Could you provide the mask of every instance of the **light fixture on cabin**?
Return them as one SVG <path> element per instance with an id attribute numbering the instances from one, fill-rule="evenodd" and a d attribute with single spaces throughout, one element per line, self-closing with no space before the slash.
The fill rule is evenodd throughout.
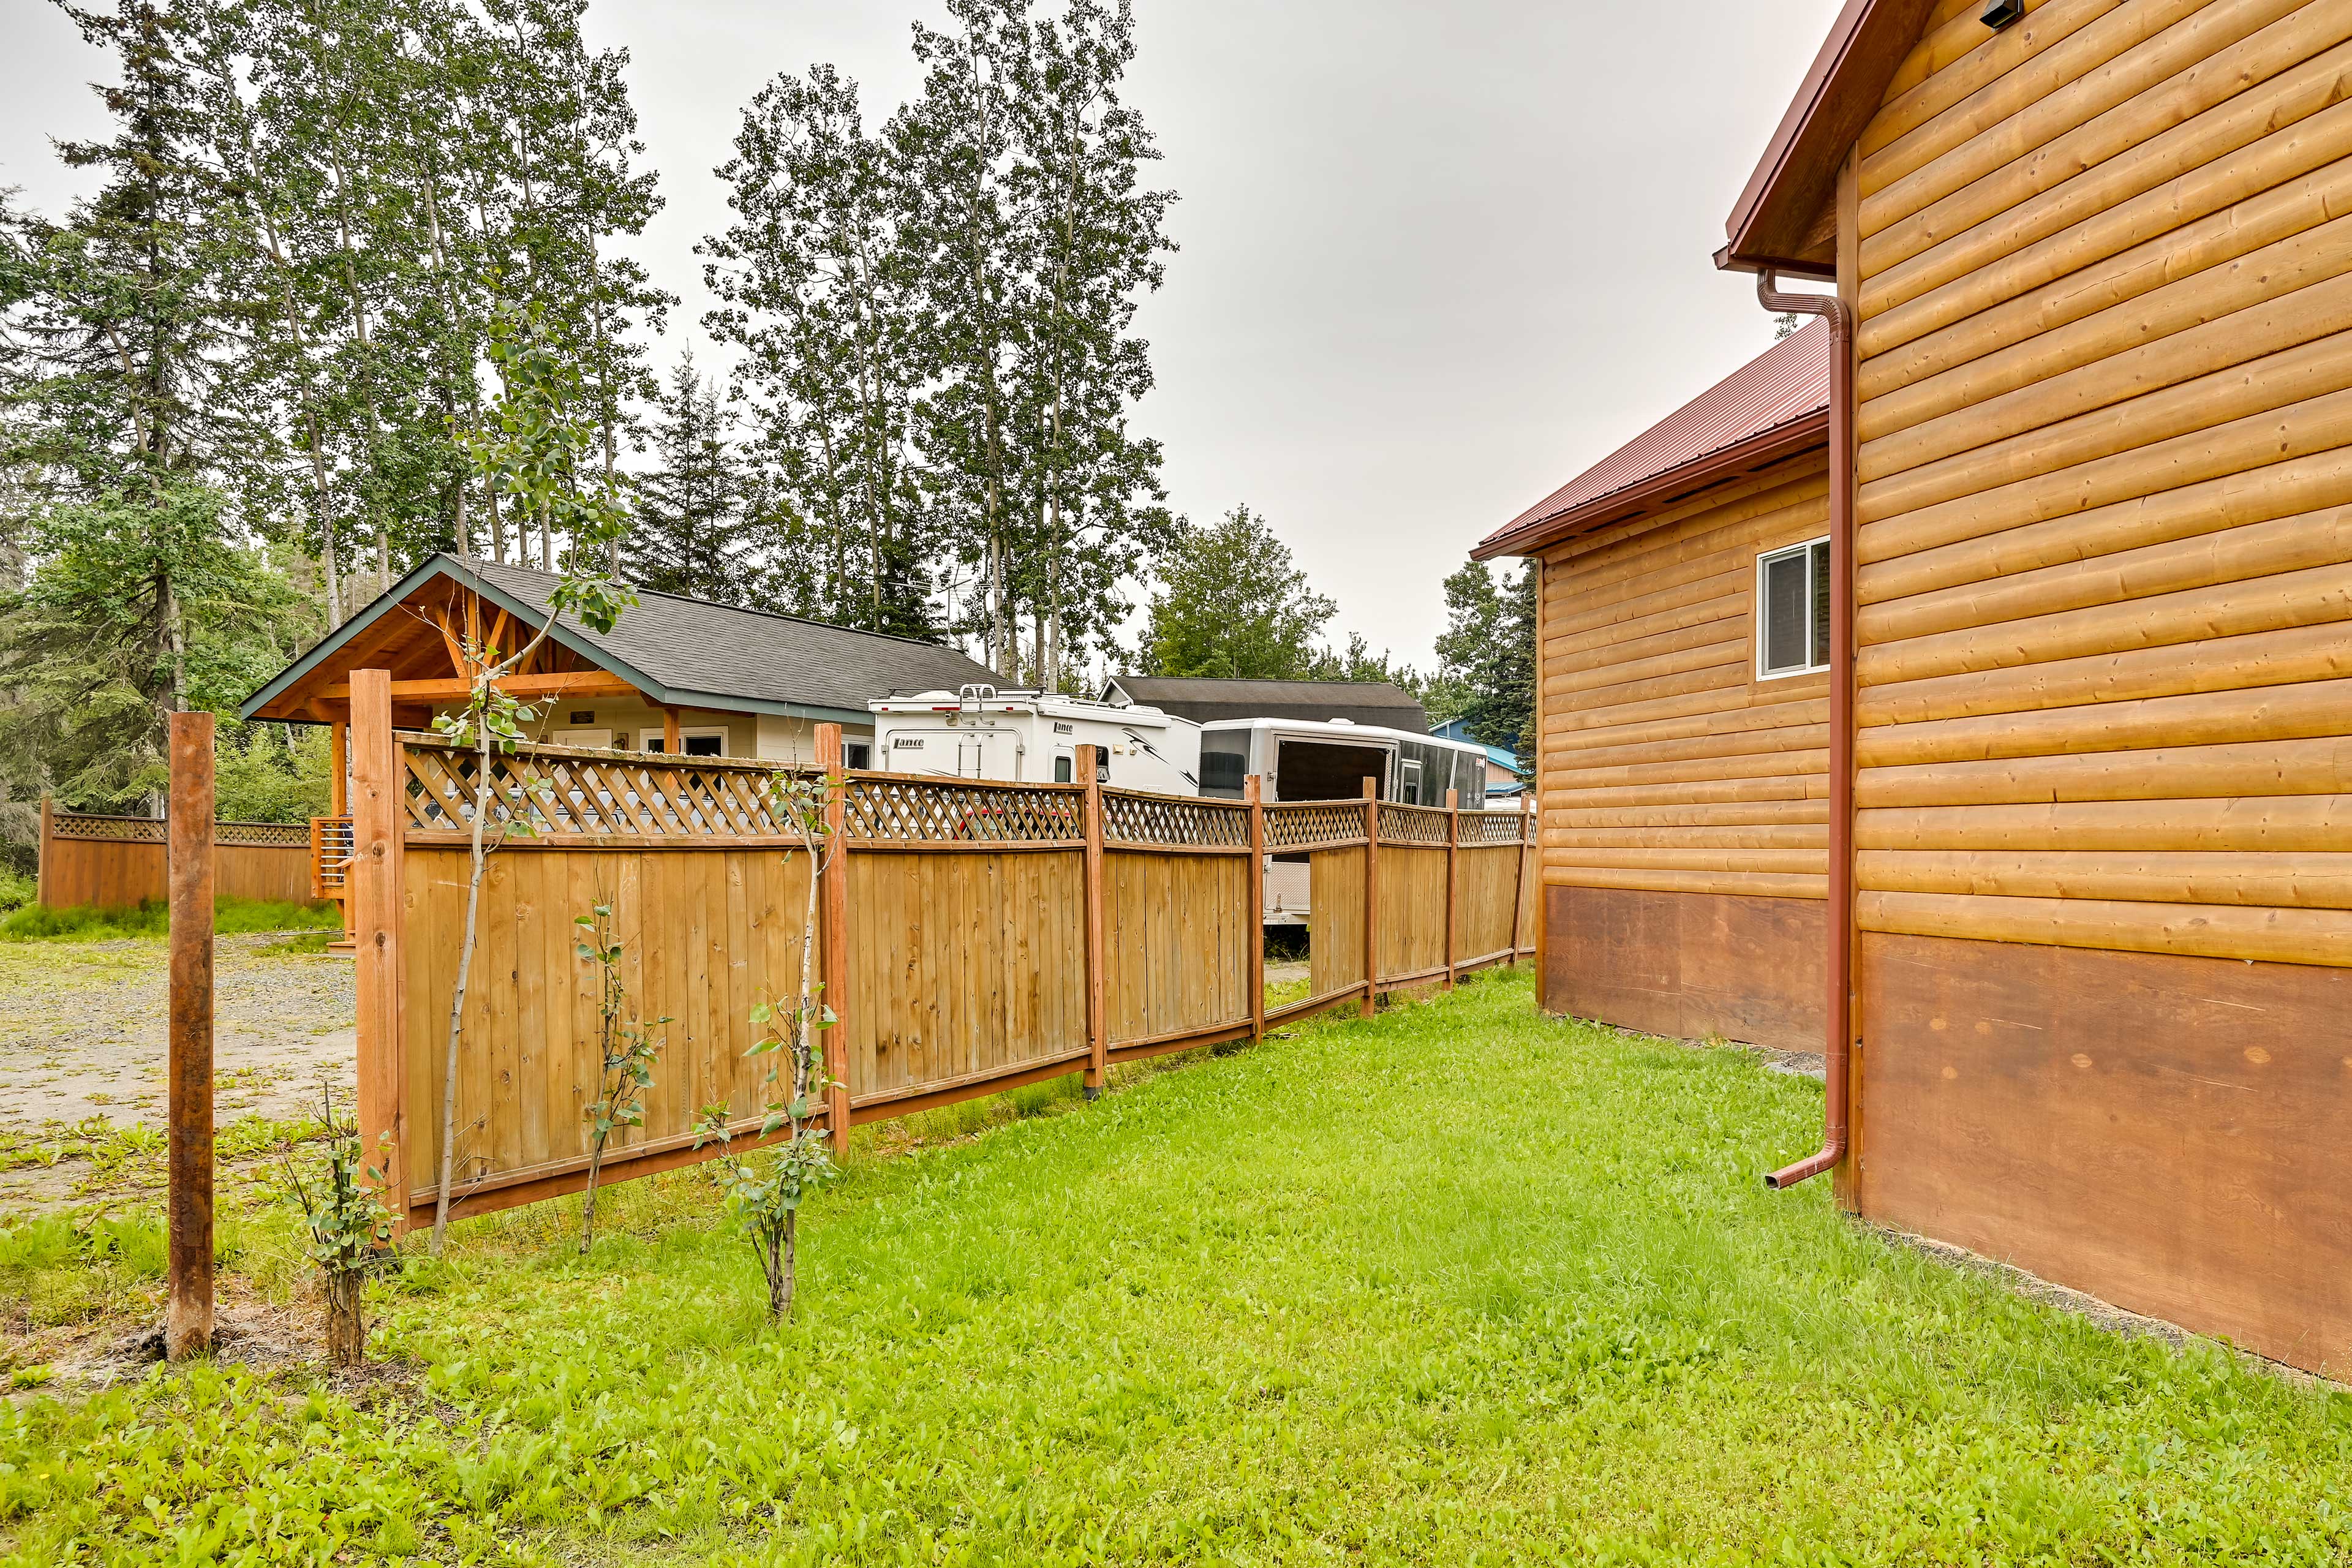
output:
<path id="1" fill-rule="evenodd" d="M 2021 18 L 2025 11 L 2024 0 L 1991 0 L 1981 14 L 1980 19 L 1985 26 L 1997 31 L 2004 28 Z"/>

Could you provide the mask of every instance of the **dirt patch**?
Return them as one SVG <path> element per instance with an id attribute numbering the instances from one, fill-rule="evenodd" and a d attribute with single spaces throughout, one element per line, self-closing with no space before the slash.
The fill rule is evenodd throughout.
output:
<path id="1" fill-rule="evenodd" d="M 1307 982 L 1311 977 L 1311 963 L 1302 961 L 1292 963 L 1267 963 L 1265 967 L 1265 981 L 1269 985 Z"/>

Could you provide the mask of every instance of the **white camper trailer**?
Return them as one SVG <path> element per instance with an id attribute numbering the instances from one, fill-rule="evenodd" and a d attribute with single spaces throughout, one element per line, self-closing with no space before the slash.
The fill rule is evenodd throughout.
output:
<path id="1" fill-rule="evenodd" d="M 1259 774 L 1267 802 L 1358 798 L 1367 779 L 1373 780 L 1378 799 L 1412 805 L 1444 805 L 1448 788 L 1457 791 L 1461 806 L 1484 810 L 1486 754 L 1482 747 L 1444 738 L 1339 720 L 1318 721 L 1276 719 L 1213 721 L 1202 730 L 1202 795 L 1211 797 L 1243 798 L 1246 775 Z M 1308 923 L 1312 889 L 1308 857 L 1297 854 L 1269 855 L 1265 878 L 1265 925 L 1300 926 Z"/>
<path id="2" fill-rule="evenodd" d="M 866 704 L 875 717 L 877 766 L 887 772 L 1033 783 L 1075 782 L 1078 746 L 1096 745 L 1103 782 L 1123 788 L 1181 795 L 1199 795 L 1200 725 L 1147 707 L 1124 707 L 1059 694 L 968 685 L 956 691 L 898 694 Z"/>
<path id="3" fill-rule="evenodd" d="M 1467 810 L 1486 808 L 1484 747 L 1442 737 L 1337 720 L 1318 722 L 1279 719 L 1217 720 L 1202 727 L 1201 795 L 1217 798 L 1242 799 L 1245 776 L 1261 774 L 1266 801 L 1303 801 L 1358 797 L 1367 778 L 1374 780 L 1378 799 L 1403 804 L 1443 806 L 1449 788 L 1458 792 L 1459 805 Z"/>

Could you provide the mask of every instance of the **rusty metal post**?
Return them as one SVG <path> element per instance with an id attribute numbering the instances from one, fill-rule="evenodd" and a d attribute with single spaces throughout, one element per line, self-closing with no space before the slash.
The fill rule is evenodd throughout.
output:
<path id="1" fill-rule="evenodd" d="M 166 1354 L 174 1362 L 210 1352 L 214 1332 L 214 1070 L 215 720 L 210 712 L 174 712 L 169 717 L 170 801 L 167 830 L 170 935 L 168 1209 L 169 1293 L 165 1326 Z"/>
<path id="2" fill-rule="evenodd" d="M 826 776 L 824 809 L 827 841 L 820 894 L 822 931 L 820 954 L 824 1004 L 834 1021 L 820 1037 L 831 1083 L 827 1091 L 827 1134 L 836 1159 L 845 1153 L 853 1118 L 848 1021 L 848 859 L 843 730 L 838 723 L 822 722 L 814 729 L 817 761 Z"/>
<path id="3" fill-rule="evenodd" d="M 1367 777 L 1363 784 L 1366 841 L 1364 883 L 1364 943 L 1365 992 L 1361 1003 L 1361 1016 L 1368 1018 L 1375 1015 L 1378 993 L 1380 944 L 1378 889 L 1379 854 L 1379 818 L 1378 779 Z"/>
<path id="4" fill-rule="evenodd" d="M 1097 749 L 1089 743 L 1076 747 L 1076 782 L 1081 784 L 1084 873 L 1086 1018 L 1088 1056 L 1084 1080 L 1086 1098 L 1098 1098 L 1107 1081 L 1108 1036 L 1106 982 L 1107 951 L 1104 931 L 1104 841 L 1100 769 Z"/>
<path id="5" fill-rule="evenodd" d="M 1265 847 L 1262 774 L 1251 773 L 1244 780 L 1244 798 L 1247 805 L 1250 849 L 1250 872 L 1247 881 L 1247 925 L 1253 932 L 1248 966 L 1252 1040 L 1262 1039 L 1265 1030 Z"/>

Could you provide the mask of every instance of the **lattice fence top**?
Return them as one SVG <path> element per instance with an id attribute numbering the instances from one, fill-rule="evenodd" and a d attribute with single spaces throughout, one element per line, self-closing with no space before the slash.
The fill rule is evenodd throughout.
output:
<path id="1" fill-rule="evenodd" d="M 1516 809 L 1464 812 L 1459 818 L 1457 843 L 1465 846 L 1509 845 L 1524 842 L 1527 814 Z"/>
<path id="2" fill-rule="evenodd" d="M 1364 809 L 1359 802 L 1268 804 L 1264 808 L 1265 843 L 1269 851 L 1350 840 L 1361 842 L 1364 833 Z"/>
<path id="3" fill-rule="evenodd" d="M 221 822 L 215 824 L 215 844 L 222 846 L 307 847 L 309 841 L 308 823 L 237 823 Z"/>
<path id="4" fill-rule="evenodd" d="M 168 823 L 163 819 L 107 815 L 52 812 L 51 837 L 60 840 L 163 845 L 168 841 Z M 308 824 L 215 822 L 215 844 L 224 847 L 306 847 L 310 840 Z"/>
<path id="5" fill-rule="evenodd" d="M 56 812 L 51 816 L 51 837 L 63 840 L 164 844 L 167 840 L 167 823 L 162 819 Z"/>
<path id="6" fill-rule="evenodd" d="M 1083 847 L 1083 791 L 1075 786 L 1023 785 L 921 777 L 894 777 L 854 774 L 847 784 L 845 801 L 846 829 L 851 839 L 887 843 L 1018 843 Z"/>
<path id="7" fill-rule="evenodd" d="M 1441 808 L 1424 807 L 1383 802 L 1379 812 L 1380 836 L 1382 843 L 1445 846 L 1450 840 L 1450 813 Z"/>
<path id="8" fill-rule="evenodd" d="M 1105 789 L 1102 793 L 1103 833 L 1106 843 L 1159 847 L 1247 847 L 1251 844 L 1247 806 L 1231 803 Z"/>
<path id="9" fill-rule="evenodd" d="M 532 837 L 623 837 L 662 839 L 772 837 L 786 832 L 769 809 L 766 778 L 781 769 L 709 759 L 536 747 L 490 758 L 491 787 L 485 827 L 492 833 L 528 826 Z M 405 771 L 402 798 L 412 830 L 470 833 L 481 760 L 474 751 L 412 742 L 404 749 Z"/>

